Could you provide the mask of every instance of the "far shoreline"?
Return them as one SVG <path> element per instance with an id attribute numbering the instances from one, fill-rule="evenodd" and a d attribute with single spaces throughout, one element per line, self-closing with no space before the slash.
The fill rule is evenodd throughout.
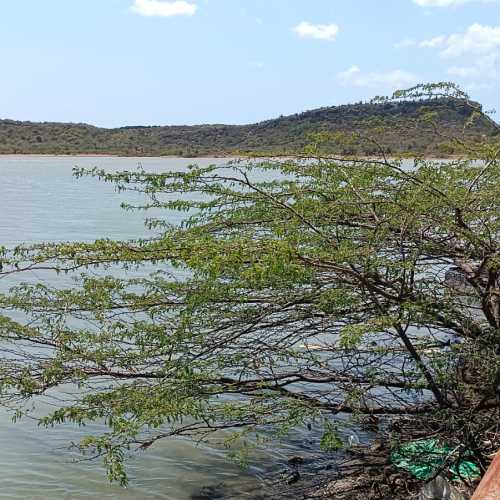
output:
<path id="1" fill-rule="evenodd" d="M 194 160 L 207 158 L 228 159 L 247 159 L 270 158 L 282 158 L 289 157 L 293 159 L 294 155 L 303 156 L 298 153 L 261 155 L 246 153 L 236 155 L 224 153 L 207 153 L 202 155 L 192 156 L 166 155 L 138 155 L 110 153 L 13 153 L 0 153 L 0 158 L 13 157 L 38 157 L 42 158 L 46 157 L 71 158 L 125 158 L 158 159 L 190 159 Z M 468 156 L 455 154 L 440 154 L 430 153 L 423 156 L 401 157 L 401 159 L 410 159 L 419 158 L 425 160 L 465 160 Z M 370 157 L 359 155 L 361 156 L 344 157 L 343 160 L 377 160 L 384 159 L 383 155 Z M 330 158 L 333 160 L 342 158 L 340 156 Z M 393 157 L 385 157 L 388 159 L 396 159 Z"/>
<path id="2" fill-rule="evenodd" d="M 210 154 L 194 156 L 163 155 L 131 155 L 111 153 L 63 153 L 65 154 L 57 153 L 0 153 L 0 158 L 7 157 L 58 157 L 65 158 L 80 157 L 84 158 L 89 157 L 103 157 L 126 158 L 176 158 L 180 159 L 219 158 L 240 158 L 245 156 L 243 155 L 236 156 L 234 155 Z"/>

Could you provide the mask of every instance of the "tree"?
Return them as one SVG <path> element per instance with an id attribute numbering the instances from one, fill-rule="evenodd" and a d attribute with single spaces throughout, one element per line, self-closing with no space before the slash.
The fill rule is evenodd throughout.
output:
<path id="1" fill-rule="evenodd" d="M 90 175 L 148 195 L 145 207 L 185 212 L 185 221 L 176 227 L 159 218 L 147 220 L 156 235 L 146 240 L 33 245 L 2 251 L 2 279 L 34 268 L 79 274 L 74 288 L 53 287 L 40 283 L 19 285 L 1 297 L 1 401 L 23 413 L 26 401 L 36 402 L 68 383 L 75 387 L 73 398 L 39 421 L 46 426 L 104 420 L 110 431 L 80 442 L 81 451 L 103 457 L 111 479 L 127 482 L 123 461 L 130 447 L 146 448 L 158 439 L 181 435 L 205 438 L 221 428 L 233 430 L 235 440 L 251 433 L 273 430 L 280 433 L 311 422 L 325 427 L 324 447 L 339 447 L 337 414 L 349 414 L 355 421 L 367 417 L 383 419 L 385 439 L 402 440 L 432 434 L 473 453 L 480 466 L 485 467 L 488 453 L 498 447 L 500 308 L 499 202 L 500 148 L 492 144 L 468 144 L 454 138 L 464 157 L 446 161 L 386 156 L 384 147 L 371 138 L 356 137 L 377 147 L 375 158 L 344 157 L 323 153 L 334 145 L 341 151 L 351 139 L 338 135 L 320 135 L 301 157 L 243 159 L 224 166 L 190 167 L 187 171 L 153 174 L 145 171 L 113 173 L 77 170 L 76 176 Z M 393 97 L 406 100 L 445 92 L 448 98 L 474 105 L 452 85 L 420 86 Z M 436 127 L 433 117 L 423 117 L 421 126 Z M 463 283 L 459 288 L 449 277 L 451 268 Z M 405 418 L 405 429 L 396 423 Z"/>

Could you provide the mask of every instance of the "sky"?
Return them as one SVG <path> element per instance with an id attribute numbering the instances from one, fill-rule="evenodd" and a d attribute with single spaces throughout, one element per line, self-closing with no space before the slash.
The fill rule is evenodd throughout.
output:
<path id="1" fill-rule="evenodd" d="M 250 123 L 319 107 L 356 102 L 422 82 L 455 81 L 488 110 L 500 107 L 500 0 L 76 0 L 0 0 L 0 118 L 37 121 L 83 122 L 103 126 L 191 124 L 208 123 Z"/>

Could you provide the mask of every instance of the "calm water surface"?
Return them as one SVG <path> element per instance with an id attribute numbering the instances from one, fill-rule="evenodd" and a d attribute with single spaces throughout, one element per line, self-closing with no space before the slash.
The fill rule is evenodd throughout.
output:
<path id="1" fill-rule="evenodd" d="M 127 490 L 108 485 L 99 462 L 75 463 L 75 457 L 68 449 L 68 443 L 77 441 L 94 429 L 66 426 L 47 431 L 26 420 L 14 425 L 6 411 L 0 411 L 0 499 L 42 499 L 163 499 L 180 500 L 189 499 L 203 487 L 225 483 L 233 492 L 229 498 L 253 498 L 250 492 L 262 488 L 261 477 L 271 464 L 275 464 L 291 453 L 301 443 L 288 443 L 274 449 L 273 453 L 263 454 L 245 473 L 228 460 L 224 450 L 206 447 L 197 447 L 186 441 L 163 440 L 146 452 L 134 456 L 129 467 L 131 483 Z M 125 212 L 119 207 L 122 200 L 134 201 L 133 196 L 116 193 L 112 185 L 103 183 L 91 178 L 73 179 L 72 171 L 73 166 L 104 168 L 110 170 L 134 170 L 140 162 L 148 171 L 167 171 L 184 167 L 195 160 L 148 158 L 0 156 L 0 245 L 11 247 L 23 242 L 86 240 L 91 241 L 102 236 L 118 239 L 135 238 L 149 234 L 143 224 L 144 212 Z M 196 163 L 203 165 L 225 161 L 214 159 L 197 159 Z M 23 279 L 37 280 L 43 278 L 33 273 Z M 0 283 L 4 290 L 7 283 Z"/>

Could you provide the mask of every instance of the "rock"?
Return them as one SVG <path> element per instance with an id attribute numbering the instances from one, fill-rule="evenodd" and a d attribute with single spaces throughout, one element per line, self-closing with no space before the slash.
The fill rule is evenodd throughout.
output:
<path id="1" fill-rule="evenodd" d="M 291 485 L 297 483 L 301 478 L 300 473 L 296 469 L 294 470 L 287 470 L 283 471 L 281 475 L 283 480 L 284 481 L 289 485 Z"/>
<path id="2" fill-rule="evenodd" d="M 304 462 L 304 458 L 299 456 L 294 456 L 288 460 L 288 464 L 293 467 L 298 467 L 298 466 L 303 464 Z"/>
<path id="3" fill-rule="evenodd" d="M 220 484 L 215 486 L 209 486 L 203 487 L 198 493 L 191 495 L 191 500 L 223 500 L 227 498 L 224 493 L 224 484 Z"/>

